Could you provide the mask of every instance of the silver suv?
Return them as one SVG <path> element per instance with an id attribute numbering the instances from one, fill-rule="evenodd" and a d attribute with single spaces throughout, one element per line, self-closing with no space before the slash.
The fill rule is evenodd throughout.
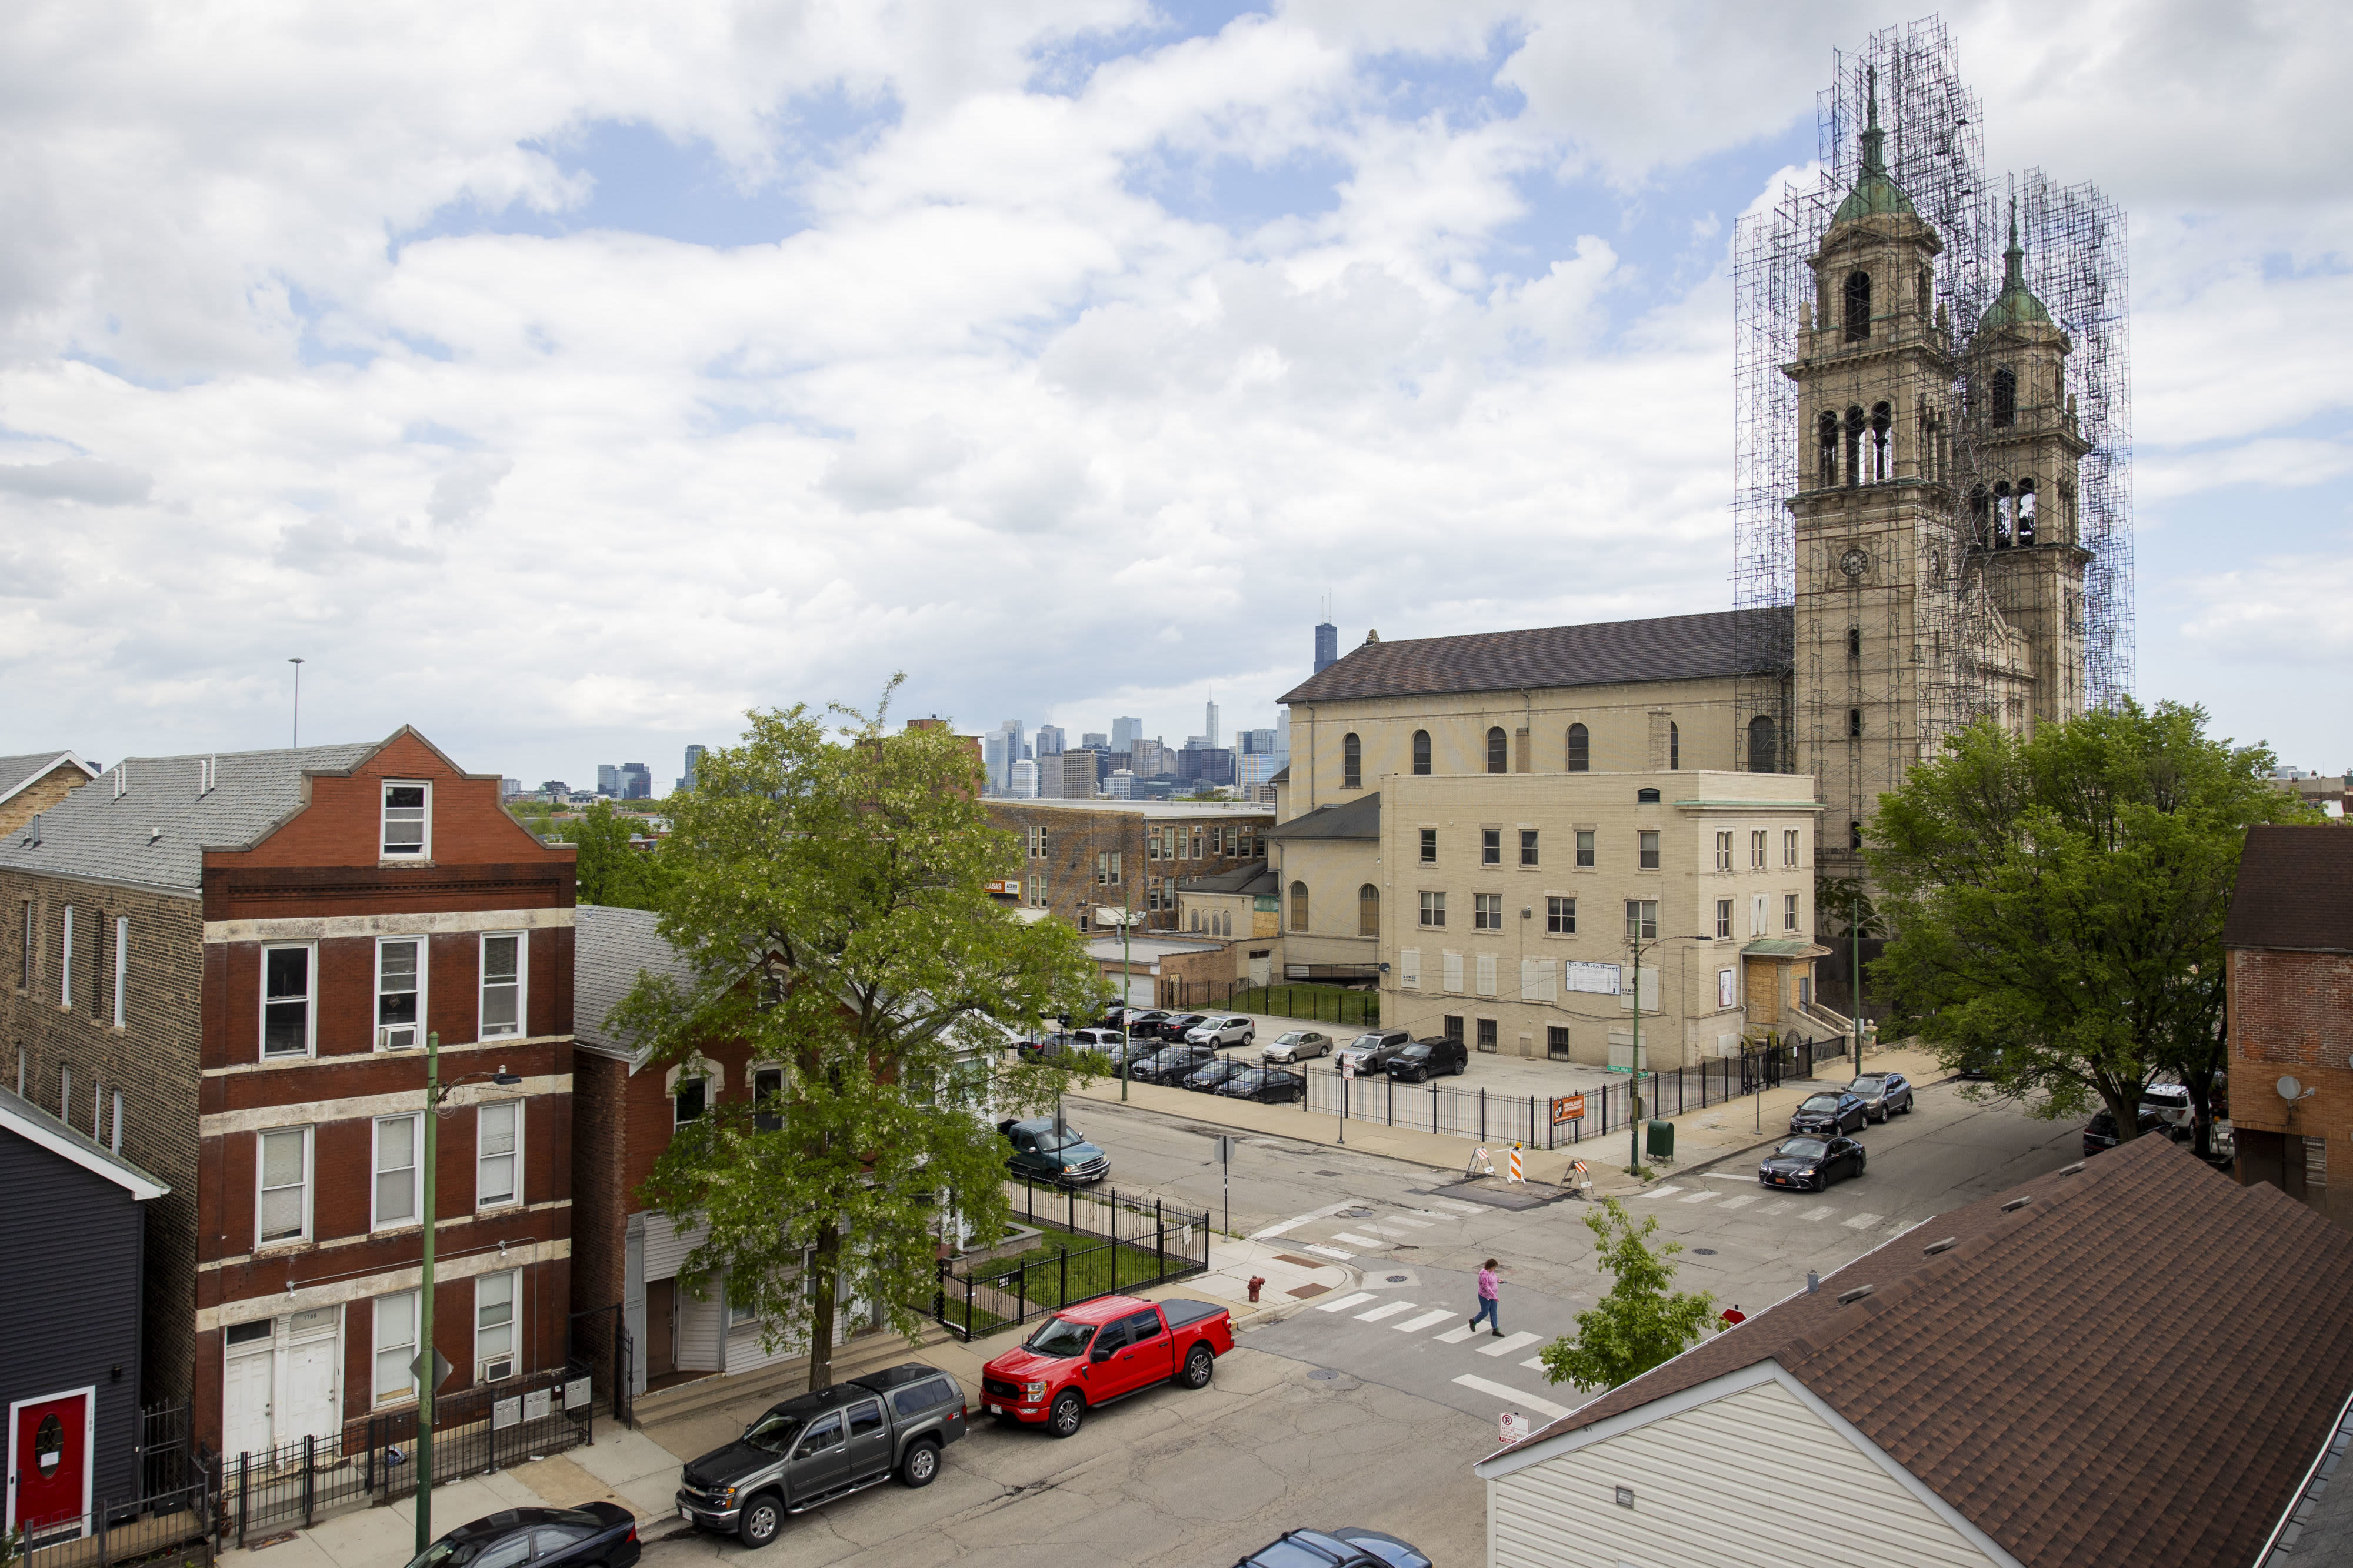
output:
<path id="1" fill-rule="evenodd" d="M 1206 1044 L 1220 1050 L 1233 1047 L 1249 1045 L 1254 1038 L 1254 1026 L 1249 1017 L 1239 1016 L 1211 1016 L 1186 1033 L 1184 1039 L 1187 1044 Z"/>
<path id="2" fill-rule="evenodd" d="M 1385 1029 L 1367 1032 L 1359 1036 L 1338 1052 L 1340 1061 L 1349 1065 L 1358 1074 L 1376 1072 L 1385 1068 L 1389 1061 L 1412 1042 L 1412 1035 L 1406 1029 Z"/>

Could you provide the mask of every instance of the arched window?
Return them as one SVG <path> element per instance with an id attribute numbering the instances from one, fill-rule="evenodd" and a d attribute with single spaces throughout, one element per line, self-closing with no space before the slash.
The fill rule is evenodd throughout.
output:
<path id="1" fill-rule="evenodd" d="M 1576 773 L 1589 771 L 1590 762 L 1588 730 L 1580 722 L 1570 724 L 1567 732 L 1566 771 Z"/>
<path id="2" fill-rule="evenodd" d="M 1840 421 L 1835 413 L 1826 411 L 1820 415 L 1818 423 L 1819 471 L 1818 483 L 1820 488 L 1832 488 L 1838 484 L 1838 457 Z"/>
<path id="3" fill-rule="evenodd" d="M 1198 908 L 1188 911 L 1188 926 L 1190 931 L 1197 932 L 1202 930 L 1201 912 Z"/>
<path id="4" fill-rule="evenodd" d="M 1659 804 L 1661 800 L 1661 791 L 1654 787 L 1638 788 L 1637 804 Z"/>
<path id="5" fill-rule="evenodd" d="M 1425 731 L 1416 731 L 1412 737 L 1412 755 L 1411 765 L 1413 775 L 1429 775 L 1431 772 L 1431 745 L 1430 734 Z"/>
<path id="6" fill-rule="evenodd" d="M 2015 542 L 2014 523 L 2014 500 L 2009 482 L 2004 479 L 1994 484 L 1992 494 L 1993 548 L 2006 548 Z"/>
<path id="7" fill-rule="evenodd" d="M 1680 770 L 1680 736 L 1679 726 L 1675 721 L 1670 721 L 1670 744 L 1669 767 L 1671 771 Z"/>
<path id="8" fill-rule="evenodd" d="M 1376 936 L 1379 935 L 1380 897 L 1377 885 L 1366 883 L 1360 886 L 1358 897 L 1359 911 L 1359 934 L 1366 936 Z"/>
<path id="9" fill-rule="evenodd" d="M 1290 894 L 1290 929 L 1294 931 L 1304 931 L 1308 930 L 1309 913 L 1309 896 L 1306 883 L 1295 880 L 1291 884 Z"/>
<path id="10" fill-rule="evenodd" d="M 1507 733 L 1500 727 L 1492 727 L 1487 733 L 1486 771 L 1490 773 L 1499 774 L 1507 772 Z"/>
<path id="11" fill-rule="evenodd" d="M 2019 481 L 2016 501 L 2016 542 L 2022 546 L 2030 546 L 2037 542 L 2037 498 L 2034 480 L 2029 477 Z"/>
<path id="12" fill-rule="evenodd" d="M 2017 377 L 2010 369 L 2004 367 L 1994 371 L 1991 386 L 1991 424 L 1998 427 L 2012 426 L 2016 421 Z"/>
<path id="13" fill-rule="evenodd" d="M 1844 287 L 1844 336 L 1849 340 L 1862 340 L 1869 337 L 1872 313 L 1872 279 L 1867 271 L 1858 269 L 1848 276 Z"/>
<path id="14" fill-rule="evenodd" d="M 1862 438 L 1868 423 L 1863 410 L 1858 405 L 1848 408 L 1845 418 L 1845 458 L 1846 483 L 1851 487 L 1860 485 L 1863 469 Z"/>
<path id="15" fill-rule="evenodd" d="M 1873 482 L 1884 482 L 1892 477 L 1890 433 L 1892 426 L 1892 409 L 1887 402 L 1880 402 L 1873 406 L 1870 417 L 1872 453 L 1871 477 Z"/>
<path id="16" fill-rule="evenodd" d="M 1772 718 L 1762 714 L 1752 717 L 1747 726 L 1747 767 L 1749 772 L 1766 773 L 1778 773 L 1778 726 Z"/>
<path id="17" fill-rule="evenodd" d="M 1351 732 L 1345 735 L 1343 741 L 1343 760 L 1344 771 L 1343 788 L 1360 788 L 1362 784 L 1361 740 L 1357 734 Z"/>
<path id="18" fill-rule="evenodd" d="M 1861 643 L 1861 630 L 1859 626 L 1849 626 L 1847 633 L 1847 651 L 1849 658 L 1859 658 L 1862 651 Z"/>

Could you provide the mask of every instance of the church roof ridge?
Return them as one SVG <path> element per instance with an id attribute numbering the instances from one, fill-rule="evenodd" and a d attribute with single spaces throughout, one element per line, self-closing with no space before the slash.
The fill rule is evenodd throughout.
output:
<path id="1" fill-rule="evenodd" d="M 1736 610 L 1413 639 L 1394 639 L 1361 646 L 1277 700 L 1285 703 L 1718 678 L 1742 673 L 1736 626 L 1745 612 Z M 1787 605 L 1765 613 L 1790 616 Z"/>

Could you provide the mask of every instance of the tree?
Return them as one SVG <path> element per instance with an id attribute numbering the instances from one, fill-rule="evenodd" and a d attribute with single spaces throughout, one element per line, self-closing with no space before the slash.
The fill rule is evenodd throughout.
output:
<path id="1" fill-rule="evenodd" d="M 1648 1241 L 1660 1225 L 1655 1215 L 1647 1215 L 1637 1227 L 1617 1198 L 1604 1198 L 1602 1211 L 1588 1211 L 1584 1221 L 1597 1237 L 1597 1267 L 1615 1277 L 1612 1289 L 1592 1310 L 1577 1314 L 1576 1333 L 1552 1342 L 1540 1354 L 1548 1380 L 1586 1388 L 1613 1388 L 1666 1362 L 1694 1342 L 1712 1319 L 1714 1298 L 1706 1293 L 1669 1292 L 1675 1268 L 1669 1260 L 1683 1249 L 1672 1240 L 1653 1251 Z"/>
<path id="2" fill-rule="evenodd" d="M 2137 1135 L 2140 1091 L 2159 1068 L 2177 1071 L 2197 1107 L 2201 1155 L 2224 1052 L 2221 930 L 2247 827 L 2256 823 L 2313 820 L 2310 809 L 2270 785 L 2271 752 L 2206 737 L 2204 710 L 2165 702 L 2149 711 L 2131 703 L 2040 728 L 2024 741 L 1990 721 L 1970 727 L 1881 801 L 1869 855 L 1894 935 L 1873 975 L 1890 986 L 1904 1026 L 1931 1045 L 1947 1068 L 1970 1064 L 1990 1072 L 1992 1090 L 2052 1120 L 2105 1105 L 2125 1140 Z"/>
<path id="3" fill-rule="evenodd" d="M 644 850 L 631 843 L 641 819 L 618 812 L 609 801 L 593 803 L 583 816 L 560 824 L 555 830 L 560 837 L 577 846 L 576 872 L 580 902 L 649 910 L 660 910 L 665 893 L 674 879 L 674 858 L 667 852 L 667 842 Z"/>
<path id="4" fill-rule="evenodd" d="M 785 1066 L 785 1089 L 757 1104 L 724 1100 L 679 1132 L 644 1188 L 646 1199 L 681 1226 L 710 1225 L 683 1268 L 691 1289 L 723 1279 L 726 1300 L 758 1314 L 768 1349 L 807 1345 L 812 1392 L 829 1387 L 837 1302 L 852 1296 L 878 1305 L 891 1327 L 913 1338 L 933 1295 L 941 1242 L 968 1228 L 993 1239 L 1008 1222 L 1004 1142 L 986 1115 L 1050 1105 L 1071 1075 L 1047 1063 L 1001 1064 L 1011 1033 L 1098 1002 L 1103 984 L 1076 932 L 1060 921 L 1018 922 L 985 889 L 1015 861 L 1017 842 L 985 818 L 980 766 L 966 742 L 940 728 L 883 733 L 885 705 L 870 719 L 843 709 L 754 712 L 741 745 L 703 754 L 696 788 L 676 807 L 661 932 L 691 960 L 692 984 L 645 975 L 614 1016 L 660 1061 L 689 1061 L 704 1041 L 744 1039 L 756 1059 Z M 853 721 L 829 738 L 829 713 Z"/>
<path id="5" fill-rule="evenodd" d="M 1842 966 L 1850 971 L 1848 1013 L 1860 1020 L 1864 992 L 1852 974 L 1856 939 L 1876 939 L 1885 934 L 1884 924 L 1861 878 L 1818 875 L 1815 905 L 1818 926 L 1829 940 Z"/>

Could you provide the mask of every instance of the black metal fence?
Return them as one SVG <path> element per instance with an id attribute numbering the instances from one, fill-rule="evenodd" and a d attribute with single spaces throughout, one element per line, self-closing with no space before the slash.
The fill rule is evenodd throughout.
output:
<path id="1" fill-rule="evenodd" d="M 204 1459 L 190 1446 L 191 1408 L 181 1404 L 142 1409 L 135 1498 L 95 1500 L 90 1512 L 20 1520 L 27 1568 L 101 1568 L 128 1561 L 178 1561 L 208 1565 L 214 1561 L 214 1543 L 209 1538 L 211 1476 Z"/>
<path id="2" fill-rule="evenodd" d="M 1398 1082 L 1384 1074 L 1359 1076 L 1351 1082 L 1329 1068 L 1306 1072 L 1307 1095 L 1299 1104 L 1306 1114 L 1345 1115 L 1347 1120 L 1472 1139 L 1483 1145 L 1552 1149 L 1577 1145 L 1588 1132 L 1597 1136 L 1627 1127 L 1638 1094 L 1643 1118 L 1672 1117 L 1796 1080 L 1812 1079 L 1821 1066 L 1847 1056 L 1844 1038 L 1816 1040 L 1793 1035 L 1750 1045 L 1741 1054 L 1673 1070 L 1642 1072 L 1588 1089 L 1549 1096 Z"/>
<path id="3" fill-rule="evenodd" d="M 417 1412 L 414 1405 L 346 1424 L 340 1432 L 264 1451 L 226 1457 L 220 1472 L 217 1500 L 219 1533 L 241 1545 L 278 1531 L 309 1526 L 324 1511 L 353 1504 L 382 1501 L 415 1490 Z M 557 1453 L 594 1440 L 593 1379 L 583 1370 L 535 1373 L 436 1398 L 431 1471 L 436 1485 Z"/>
<path id="4" fill-rule="evenodd" d="M 1167 1009 L 1198 1011 L 1214 1008 L 1368 1029 L 1380 1027 L 1380 993 L 1376 989 L 1313 983 L 1272 984 L 1260 987 L 1241 980 L 1200 980 L 1172 976 L 1162 979 L 1157 1006 Z"/>
<path id="5" fill-rule="evenodd" d="M 1152 1199 L 1123 1199 L 1116 1191 L 1089 1193 L 1016 1180 L 1007 1183 L 1018 1230 L 993 1247 L 939 1262 L 933 1312 L 943 1327 L 968 1341 L 1085 1300 L 1149 1287 L 1207 1269 L 1210 1239 L 1209 1215 Z"/>

